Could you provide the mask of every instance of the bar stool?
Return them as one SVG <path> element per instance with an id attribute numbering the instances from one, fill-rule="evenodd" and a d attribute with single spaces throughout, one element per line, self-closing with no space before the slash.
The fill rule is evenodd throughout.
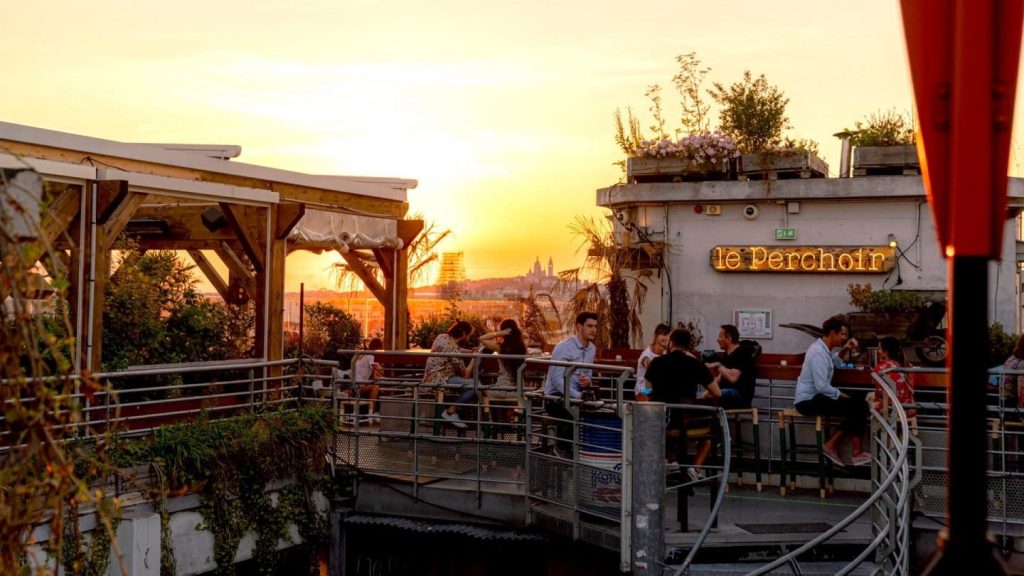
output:
<path id="1" fill-rule="evenodd" d="M 819 482 L 819 492 L 820 498 L 825 499 L 826 491 L 833 492 L 835 487 L 832 481 L 831 463 L 826 461 L 823 450 L 824 439 L 827 432 L 826 428 L 828 423 L 827 418 L 820 416 L 803 416 L 795 408 L 791 407 L 778 411 L 781 461 L 780 462 L 780 494 L 785 497 L 787 489 L 787 458 L 793 468 L 788 472 L 790 490 L 796 490 L 796 476 L 797 454 L 811 454 L 817 456 L 817 474 Z M 798 444 L 796 436 L 796 423 L 809 423 L 813 421 L 815 429 L 815 445 Z"/>
<path id="2" fill-rule="evenodd" d="M 763 490 L 759 423 L 759 412 L 757 407 L 725 410 L 726 415 L 735 422 L 736 433 L 732 436 L 733 440 L 733 455 L 741 459 L 746 453 L 753 453 L 756 489 L 759 493 Z M 750 416 L 753 438 L 752 442 L 744 442 L 742 432 L 742 422 L 745 416 Z M 737 471 L 737 485 L 742 486 L 742 473 Z"/>

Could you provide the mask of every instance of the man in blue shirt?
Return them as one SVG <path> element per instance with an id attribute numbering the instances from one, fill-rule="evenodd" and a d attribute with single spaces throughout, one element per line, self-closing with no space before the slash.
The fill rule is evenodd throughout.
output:
<path id="1" fill-rule="evenodd" d="M 858 345 L 856 339 L 848 339 L 848 328 L 842 318 L 834 317 L 825 321 L 822 326 L 823 336 L 809 347 L 796 383 L 794 406 L 798 412 L 806 416 L 834 416 L 843 418 L 840 428 L 826 442 L 823 447 L 824 455 L 839 466 L 846 466 L 838 452 L 838 447 L 844 436 L 849 436 L 851 441 L 853 465 L 859 466 L 871 464 L 871 455 L 862 450 L 862 439 L 868 416 L 868 406 L 863 396 L 852 397 L 831 385 L 835 367 L 841 365 L 840 353 L 853 351 Z M 840 348 L 840 352 L 833 352 L 833 348 Z"/>
<path id="2" fill-rule="evenodd" d="M 592 386 L 591 373 L 590 368 L 578 368 L 570 376 L 567 387 L 565 376 L 567 366 L 551 366 L 548 370 L 544 388 L 545 400 L 545 412 L 557 421 L 557 434 L 559 438 L 559 450 L 568 451 L 568 441 L 572 436 L 572 415 L 564 406 L 564 399 L 566 392 L 571 399 L 581 399 L 583 390 Z M 596 353 L 594 342 L 597 332 L 597 313 L 583 311 L 575 319 L 575 335 L 560 342 L 552 351 L 551 360 L 563 362 L 593 363 Z"/>

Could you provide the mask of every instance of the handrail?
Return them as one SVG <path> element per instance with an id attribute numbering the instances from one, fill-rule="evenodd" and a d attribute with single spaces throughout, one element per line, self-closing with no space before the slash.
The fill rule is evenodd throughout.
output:
<path id="1" fill-rule="evenodd" d="M 898 400 L 895 393 L 883 379 L 873 374 L 874 379 L 881 384 L 882 389 L 888 397 L 898 421 L 898 428 L 904 432 L 901 438 L 878 412 L 872 408 L 871 415 L 883 428 L 889 437 L 900 442 L 896 462 L 877 490 L 850 514 L 832 527 L 796 549 L 748 573 L 748 576 L 764 574 L 796 560 L 797 557 L 828 540 L 851 524 L 873 506 L 894 483 L 907 462 L 909 442 L 909 426 L 905 410 Z M 836 574 L 847 574 L 864 560 L 865 556 L 850 563 Z M 901 490 L 899 502 L 905 506 L 908 500 L 909 482 Z"/>
<path id="2" fill-rule="evenodd" d="M 720 482 L 714 504 L 701 531 L 683 562 L 676 570 L 675 576 L 681 576 L 691 564 L 707 537 L 718 515 L 722 503 L 724 499 L 730 471 L 731 453 L 731 439 L 728 426 L 728 418 L 723 408 L 707 406 L 680 404 L 666 405 L 666 409 L 681 408 L 698 411 L 717 412 L 722 429 L 723 463 Z"/>

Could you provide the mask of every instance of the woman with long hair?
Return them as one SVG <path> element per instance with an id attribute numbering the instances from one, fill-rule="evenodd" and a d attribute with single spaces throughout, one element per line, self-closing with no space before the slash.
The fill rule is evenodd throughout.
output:
<path id="1" fill-rule="evenodd" d="M 479 338 L 482 345 L 487 348 L 502 355 L 526 355 L 527 349 L 522 333 L 515 319 L 508 318 L 501 322 L 498 331 L 483 335 Z M 499 370 L 494 389 L 486 391 L 486 397 L 493 399 L 517 399 L 516 390 L 516 375 L 523 362 L 522 358 L 500 358 L 498 364 Z"/>

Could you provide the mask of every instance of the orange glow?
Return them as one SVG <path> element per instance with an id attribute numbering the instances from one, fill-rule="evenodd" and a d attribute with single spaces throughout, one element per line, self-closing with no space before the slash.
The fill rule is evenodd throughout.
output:
<path id="1" fill-rule="evenodd" d="M 678 54 L 694 51 L 711 70 L 705 85 L 739 81 L 745 69 L 764 74 L 789 96 L 790 136 L 817 140 L 824 159 L 837 170 L 840 145 L 831 134 L 880 109 L 912 110 L 912 99 L 898 3 L 886 0 L 847 3 L 795 0 L 781 10 L 774 4 L 751 0 L 722 9 L 716 2 L 681 3 L 676 0 L 646 0 L 623 10 L 620 2 L 593 0 L 582 14 L 578 5 L 526 0 L 483 11 L 467 0 L 448 0 L 440 3 L 303 0 L 287 10 L 268 0 L 205 2 L 185 0 L 166 6 L 99 0 L 57 3 L 14 2 L 5 7 L 4 121 L 124 141 L 240 144 L 244 149 L 239 161 L 315 173 L 417 178 L 421 185 L 409 193 L 411 209 L 456 232 L 439 250 L 464 252 L 470 278 L 523 275 L 536 257 L 553 257 L 557 271 L 579 265 L 578 242 L 566 228 L 576 215 L 599 215 L 594 192 L 620 180 L 613 113 L 630 105 L 645 127 L 652 125 L 644 88 L 660 83 L 669 132 L 678 127 L 679 104 L 672 81 Z M 333 287 L 329 264 L 338 258 L 297 253 L 289 258 L 287 289 Z M 815 14 L 814 26 L 791 14 Z M 115 25 L 117 34 L 89 33 Z"/>

